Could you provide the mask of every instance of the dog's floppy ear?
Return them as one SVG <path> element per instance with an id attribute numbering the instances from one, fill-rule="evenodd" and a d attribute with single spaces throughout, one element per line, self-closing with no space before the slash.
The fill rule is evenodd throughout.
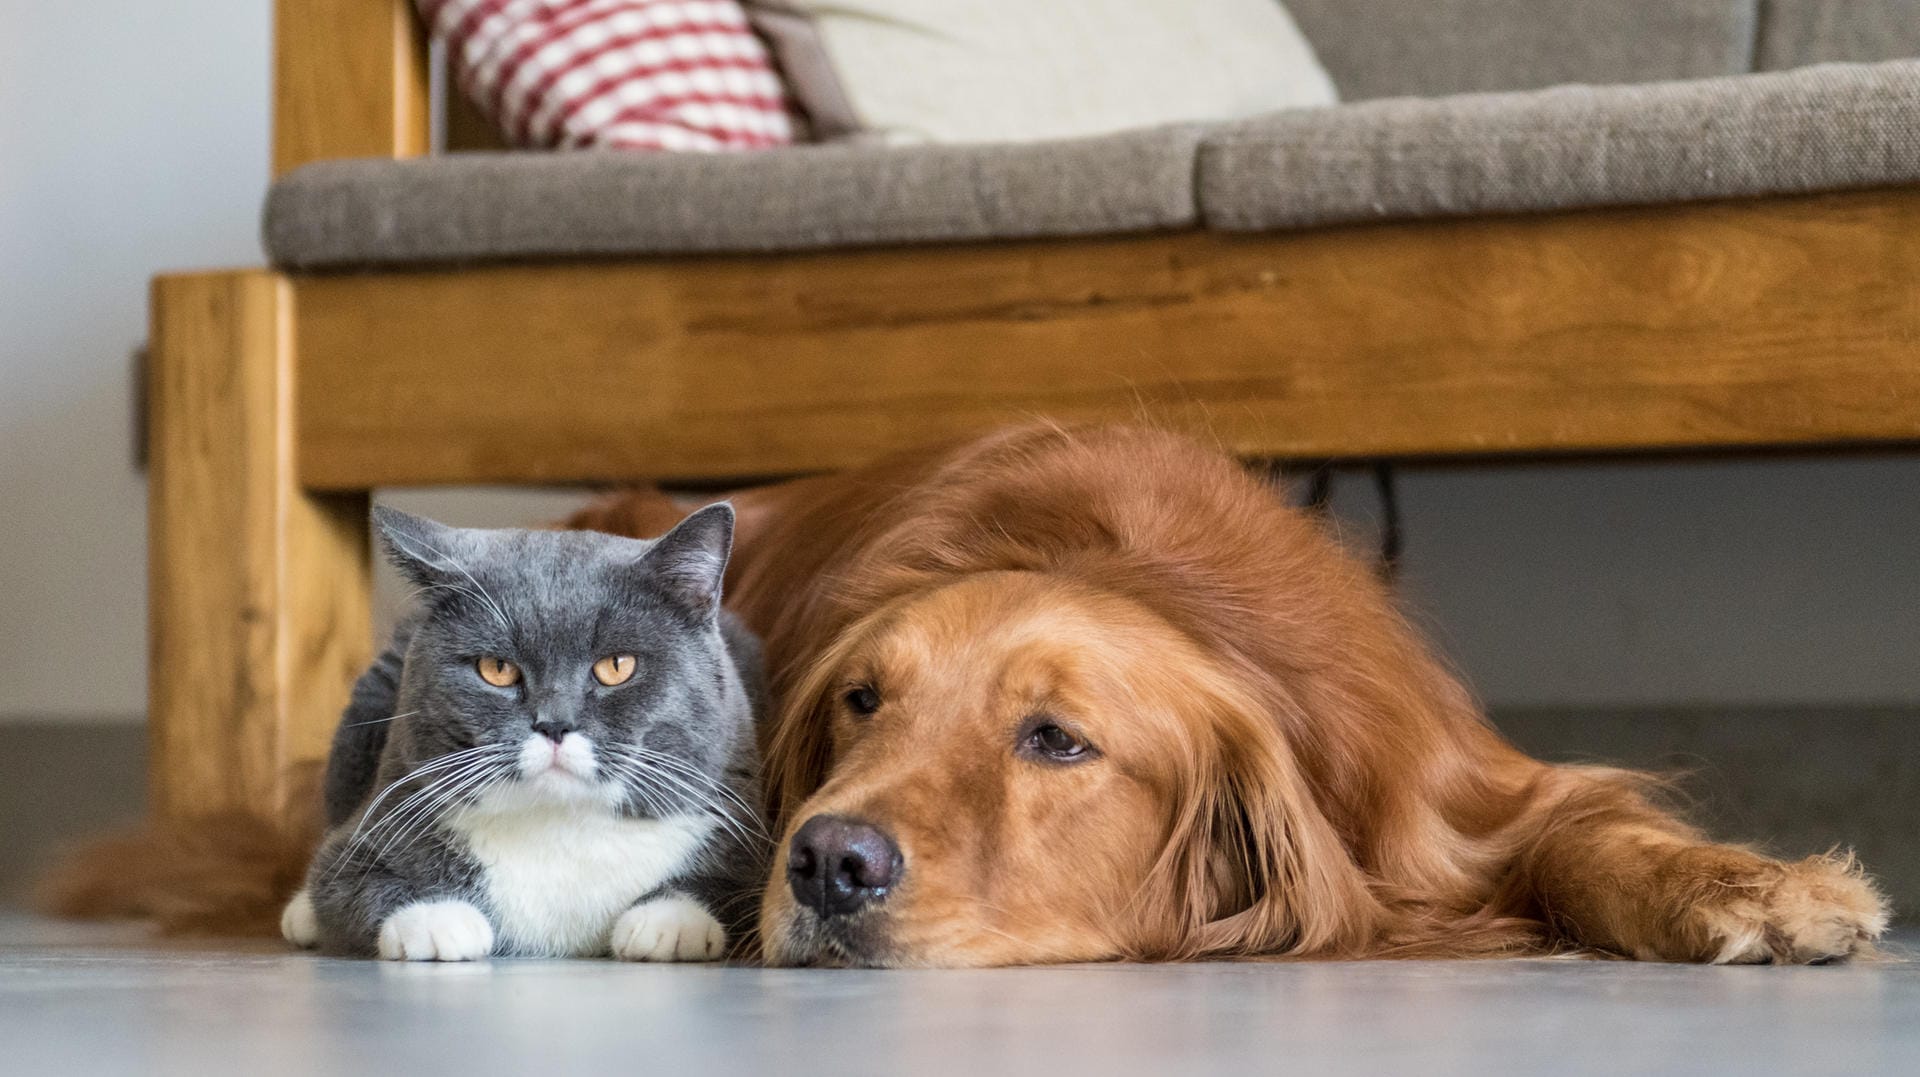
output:
<path id="1" fill-rule="evenodd" d="M 1380 921 L 1382 911 L 1362 872 L 1315 801 L 1280 727 L 1259 704 L 1223 684 L 1215 684 L 1201 703 L 1210 714 L 1198 743 L 1188 793 L 1165 867 L 1173 872 L 1186 933 L 1177 948 L 1193 956 L 1313 954 L 1330 956 L 1361 949 Z"/>
<path id="2" fill-rule="evenodd" d="M 817 685 L 808 683 L 778 704 L 773 726 L 766 739 L 762 771 L 766 812 L 777 832 L 793 823 L 793 813 L 824 782 L 831 747 L 827 698 Z M 815 679 L 811 671 L 807 681 Z"/>
<path id="3" fill-rule="evenodd" d="M 825 782 L 831 757 L 831 726 L 844 675 L 843 668 L 875 618 L 870 616 L 845 628 L 788 686 L 773 684 L 775 698 L 779 701 L 763 746 L 763 789 L 768 815 L 778 830 L 794 823 L 793 812 Z"/>

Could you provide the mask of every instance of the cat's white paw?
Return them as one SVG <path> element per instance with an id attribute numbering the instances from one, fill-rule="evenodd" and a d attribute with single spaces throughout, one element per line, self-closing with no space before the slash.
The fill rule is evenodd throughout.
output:
<path id="1" fill-rule="evenodd" d="M 470 903 L 458 900 L 420 901 L 403 907 L 391 914 L 381 926 L 377 947 L 379 957 L 390 960 L 427 961 L 468 961 L 486 957 L 491 953 L 494 937 L 492 926 L 481 912 Z"/>
<path id="2" fill-rule="evenodd" d="M 316 912 L 308 890 L 302 889 L 295 894 L 283 911 L 280 923 L 281 932 L 286 941 L 300 948 L 311 949 L 319 944 L 319 927 Z"/>
<path id="3" fill-rule="evenodd" d="M 726 931 L 698 901 L 682 896 L 672 895 L 640 903 L 626 911 L 615 923 L 611 937 L 611 953 L 618 959 L 640 961 L 713 961 L 723 956 L 726 946 Z"/>

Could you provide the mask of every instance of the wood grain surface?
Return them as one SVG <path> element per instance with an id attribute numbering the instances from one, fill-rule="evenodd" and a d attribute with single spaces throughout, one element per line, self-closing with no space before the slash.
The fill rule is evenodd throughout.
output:
<path id="1" fill-rule="evenodd" d="M 296 278 L 302 480 L 327 489 L 415 483 L 738 478 L 841 468 L 895 449 L 1028 416 L 1078 420 L 1142 418 L 1195 430 L 1240 453 L 1280 458 L 1414 457 L 1910 442 L 1920 433 L 1920 188 L 1758 201 L 1377 226 L 1276 235 L 1173 234 L 1126 238 L 740 257 L 698 257 Z"/>
<path id="2" fill-rule="evenodd" d="M 353 678 L 370 658 L 370 577 L 365 494 L 308 495 L 294 483 L 293 381 L 285 282 L 265 271 L 166 276 L 154 282 L 149 387 L 151 458 L 149 506 L 150 709 L 152 794 L 156 811 L 176 816 L 228 809 L 263 809 L 282 804 L 291 765 L 323 759 Z"/>
<path id="3" fill-rule="evenodd" d="M 417 156 L 428 152 L 429 130 L 428 66 L 425 33 L 408 0 L 275 0 L 273 174 L 277 176 L 309 162 L 336 158 Z"/>

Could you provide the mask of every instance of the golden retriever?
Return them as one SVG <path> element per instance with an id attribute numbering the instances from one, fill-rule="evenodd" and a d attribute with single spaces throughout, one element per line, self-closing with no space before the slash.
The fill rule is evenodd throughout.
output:
<path id="1" fill-rule="evenodd" d="M 1708 840 L 1656 804 L 1650 779 L 1616 769 L 1547 765 L 1509 746 L 1403 620 L 1371 573 L 1229 457 L 1177 436 L 1147 429 L 1025 427 L 839 474 L 743 493 L 729 602 L 766 640 L 776 712 L 763 737 L 778 851 L 760 922 L 768 961 L 883 966 L 969 966 L 1127 958 L 1477 956 L 1581 949 L 1643 959 L 1718 962 L 1819 962 L 1865 951 L 1887 926 L 1887 905 L 1847 857 L 1783 862 Z M 639 535 L 657 533 L 679 511 L 659 495 L 633 491 L 584 511 L 573 524 Z"/>

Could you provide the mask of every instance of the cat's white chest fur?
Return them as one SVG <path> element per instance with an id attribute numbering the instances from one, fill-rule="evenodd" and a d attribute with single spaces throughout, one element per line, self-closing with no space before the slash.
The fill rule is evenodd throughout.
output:
<path id="1" fill-rule="evenodd" d="M 524 808 L 510 811 L 466 811 L 448 818 L 447 825 L 464 839 L 470 854 L 482 868 L 482 884 L 502 952 L 552 956 L 591 956 L 607 953 L 614 921 L 640 898 L 683 870 L 707 837 L 713 822 L 700 816 L 682 815 L 656 820 L 627 819 L 598 808 L 583 805 Z"/>

